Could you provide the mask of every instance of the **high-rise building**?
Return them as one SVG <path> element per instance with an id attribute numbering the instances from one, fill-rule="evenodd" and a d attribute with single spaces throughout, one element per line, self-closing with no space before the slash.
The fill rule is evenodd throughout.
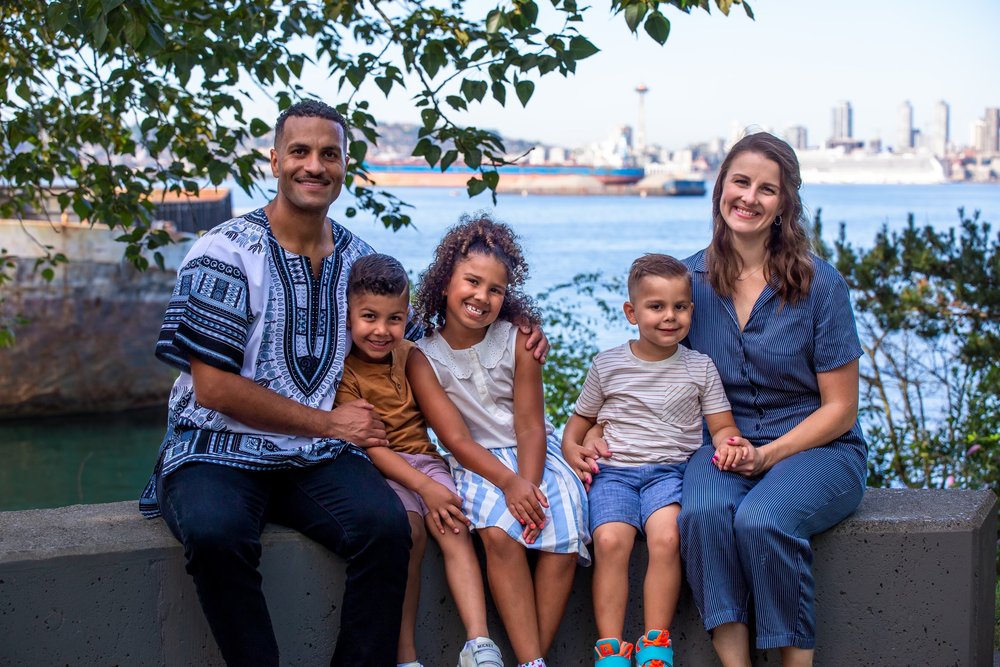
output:
<path id="1" fill-rule="evenodd" d="M 950 107 L 944 100 L 940 100 L 935 104 L 933 114 L 933 126 L 931 134 L 931 149 L 933 154 L 938 157 L 945 157 L 948 153 L 950 141 Z"/>
<path id="2" fill-rule="evenodd" d="M 972 147 L 976 152 L 981 153 L 987 152 L 987 123 L 982 119 L 977 119 L 971 124 L 970 131 L 970 143 Z"/>
<path id="3" fill-rule="evenodd" d="M 991 107 L 993 108 L 986 108 L 985 112 L 984 121 L 986 126 L 985 151 L 992 154 L 1000 153 L 1000 108 Z"/>
<path id="4" fill-rule="evenodd" d="M 834 107 L 832 114 L 832 127 L 831 144 L 841 143 L 853 139 L 853 115 L 851 105 L 849 101 L 843 101 Z"/>
<path id="5" fill-rule="evenodd" d="M 894 151 L 897 153 L 907 152 L 911 151 L 914 147 L 913 108 L 911 103 L 907 100 L 900 105 L 897 112 L 897 136 Z"/>
<path id="6" fill-rule="evenodd" d="M 808 137 L 806 127 L 799 125 L 794 125 L 786 128 L 783 133 L 784 137 L 792 147 L 797 150 L 805 150 L 808 146 Z"/>

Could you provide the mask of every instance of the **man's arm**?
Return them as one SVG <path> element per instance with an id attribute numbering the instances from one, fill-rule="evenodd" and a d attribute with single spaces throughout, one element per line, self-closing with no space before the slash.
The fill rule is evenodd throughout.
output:
<path id="1" fill-rule="evenodd" d="M 362 447 L 387 446 L 385 426 L 374 412 L 371 404 L 361 399 L 346 403 L 330 411 L 311 408 L 263 387 L 240 375 L 221 370 L 192 357 L 190 361 L 195 398 L 202 406 L 217 411 L 250 427 L 266 432 L 297 436 L 334 438 L 346 440 Z"/>

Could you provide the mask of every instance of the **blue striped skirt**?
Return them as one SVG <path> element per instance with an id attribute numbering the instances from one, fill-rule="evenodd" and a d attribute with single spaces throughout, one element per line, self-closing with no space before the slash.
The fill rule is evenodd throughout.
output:
<path id="1" fill-rule="evenodd" d="M 557 553 L 577 553 L 579 565 L 588 566 L 591 561 L 587 545 L 590 541 L 588 526 L 588 500 L 581 482 L 562 456 L 559 441 L 551 434 L 546 441 L 547 454 L 540 488 L 548 500 L 549 507 L 545 508 L 546 524 L 533 544 L 526 544 L 522 538 L 523 526 L 509 511 L 503 492 L 497 486 L 476 473 L 466 469 L 449 453 L 445 452 L 445 457 L 451 468 L 459 495 L 463 498 L 463 510 L 470 520 L 474 529 L 498 527 L 527 548 Z M 517 447 L 493 448 L 487 450 L 499 459 L 508 468 L 517 471 Z"/>

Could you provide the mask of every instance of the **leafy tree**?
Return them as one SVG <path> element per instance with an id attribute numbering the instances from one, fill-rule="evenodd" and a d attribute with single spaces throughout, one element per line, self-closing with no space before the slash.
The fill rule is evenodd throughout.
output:
<path id="1" fill-rule="evenodd" d="M 960 227 L 940 232 L 929 226 L 917 227 L 911 214 L 906 227 L 895 233 L 884 227 L 869 250 L 858 250 L 845 240 L 843 225 L 835 249 L 837 266 L 852 289 L 865 358 L 862 368 L 862 410 L 871 447 L 870 484 L 877 486 L 903 485 L 914 488 L 992 488 L 1000 492 L 1000 449 L 996 440 L 1000 424 L 1000 376 L 995 361 L 1000 349 L 1000 237 L 992 235 L 990 225 L 959 210 Z"/>
<path id="2" fill-rule="evenodd" d="M 200 182 L 219 184 L 231 178 L 248 193 L 261 173 L 261 154 L 252 148 L 253 140 L 267 134 L 272 123 L 244 111 L 252 91 L 272 97 L 282 110 L 298 98 L 319 92 L 302 80 L 310 65 L 329 73 L 341 111 L 353 126 L 348 183 L 362 206 L 391 228 L 410 224 L 403 201 L 359 184 L 368 147 L 378 143 L 378 126 L 365 96 L 371 84 L 387 97 L 396 87 L 408 91 L 420 113 L 422 128 L 412 154 L 443 170 L 461 160 L 479 172 L 466 184 L 470 195 L 496 190 L 499 167 L 508 160 L 501 137 L 491 131 L 460 123 L 457 114 L 487 100 L 528 104 L 539 78 L 555 73 L 567 76 L 599 49 L 579 31 L 588 8 L 572 0 L 553 0 L 543 9 L 533 0 L 506 0 L 481 17 L 469 15 L 460 1 L 227 0 L 219 3 L 188 0 L 25 0 L 0 7 L 0 218 L 16 218 L 54 209 L 121 229 L 127 257 L 141 268 L 163 260 L 157 249 L 170 242 L 168 234 L 151 226 L 153 190 L 196 193 Z M 735 3 L 753 15 L 743 0 L 611 0 L 610 10 L 623 16 L 628 28 L 664 44 L 669 34 L 668 6 L 688 13 L 714 5 L 727 15 Z M 49 253 L 45 261 L 50 264 L 66 260 Z"/>

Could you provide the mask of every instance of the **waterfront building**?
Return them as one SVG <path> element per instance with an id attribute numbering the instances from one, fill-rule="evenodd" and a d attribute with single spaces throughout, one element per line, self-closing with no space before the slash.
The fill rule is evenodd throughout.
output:
<path id="1" fill-rule="evenodd" d="M 807 128 L 800 125 L 795 125 L 787 127 L 782 134 L 786 140 L 795 150 L 804 150 L 808 148 L 808 141 Z"/>
<path id="2" fill-rule="evenodd" d="M 950 135 L 950 108 L 946 101 L 940 100 L 934 105 L 933 116 L 933 121 L 930 151 L 937 157 L 944 157 L 949 153 Z"/>
<path id="3" fill-rule="evenodd" d="M 912 105 L 907 99 L 899 107 L 897 113 L 897 137 L 893 152 L 900 153 L 912 151 L 915 147 L 914 142 L 913 111 Z"/>
<path id="4" fill-rule="evenodd" d="M 853 135 L 853 113 L 851 105 L 849 101 L 843 101 L 833 108 L 832 115 L 832 133 L 830 139 L 830 144 L 835 145 L 852 141 Z"/>
<path id="5" fill-rule="evenodd" d="M 988 107 L 985 111 L 984 121 L 985 125 L 985 139 L 983 151 L 992 155 L 1000 154 L 1000 108 L 992 107 Z"/>

